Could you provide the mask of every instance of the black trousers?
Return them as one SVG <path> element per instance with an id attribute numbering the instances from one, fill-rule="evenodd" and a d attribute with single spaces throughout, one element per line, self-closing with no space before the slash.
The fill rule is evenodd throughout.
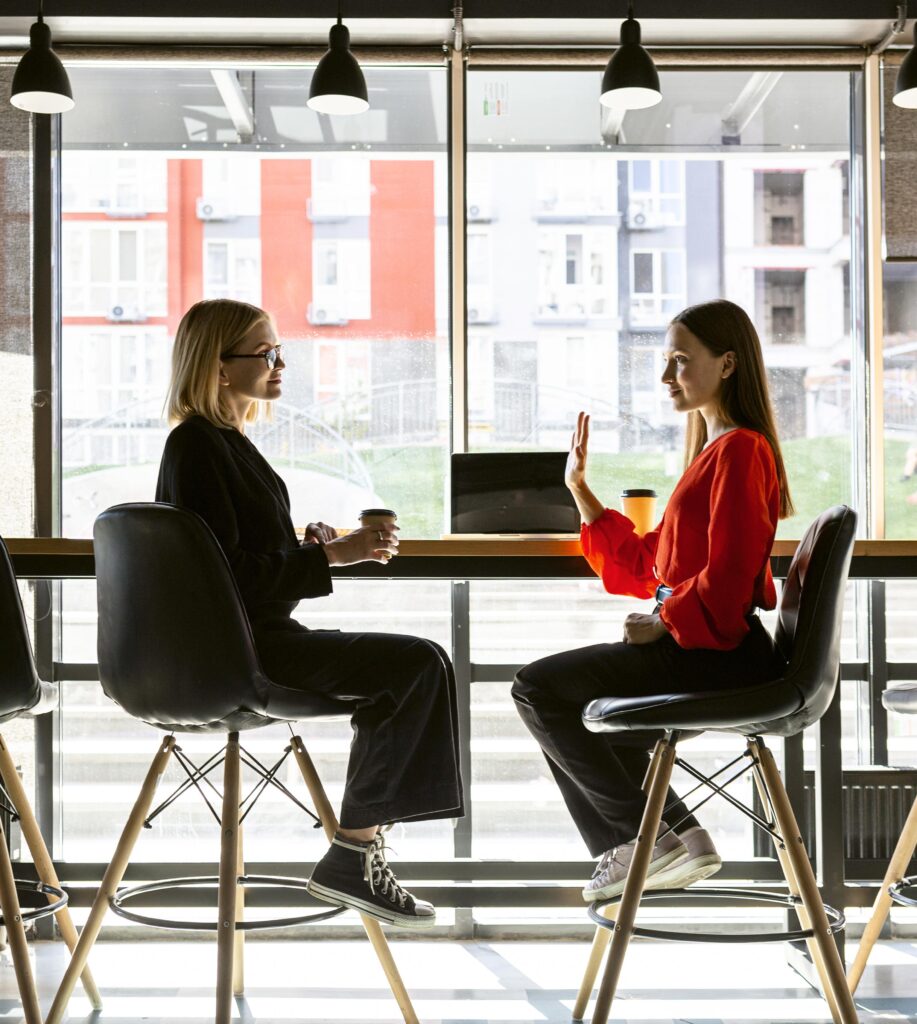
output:
<path id="1" fill-rule="evenodd" d="M 733 651 L 683 650 L 669 634 L 651 644 L 599 644 L 546 657 L 524 667 L 516 677 L 512 691 L 521 718 L 540 745 L 565 802 L 592 856 L 636 838 L 647 801 L 642 785 L 650 758 L 645 735 L 621 733 L 592 733 L 584 728 L 580 716 L 587 701 L 606 696 L 632 696 L 650 693 L 680 693 L 759 684 L 778 675 L 784 666 L 771 637 L 756 616 L 749 616 L 750 632 L 740 646 Z M 671 826 L 684 817 L 679 832 L 698 823 L 671 789 L 665 817 Z"/>
<path id="2" fill-rule="evenodd" d="M 427 639 L 395 634 L 310 631 L 289 620 L 285 628 L 255 627 L 255 642 L 267 675 L 284 686 L 362 701 L 352 715 L 353 736 L 339 821 L 343 827 L 354 829 L 401 821 L 463 816 L 464 810 L 460 769 L 455 679 L 450 659 L 443 649 Z"/>

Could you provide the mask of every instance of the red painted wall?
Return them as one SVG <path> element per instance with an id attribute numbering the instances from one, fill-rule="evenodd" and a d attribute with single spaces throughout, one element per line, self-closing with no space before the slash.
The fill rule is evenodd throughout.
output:
<path id="1" fill-rule="evenodd" d="M 262 306 L 274 315 L 279 334 L 301 338 L 316 331 L 307 321 L 307 309 L 312 296 L 312 225 L 307 216 L 307 198 L 311 193 L 311 165 L 309 160 L 263 160 L 261 166 Z"/>

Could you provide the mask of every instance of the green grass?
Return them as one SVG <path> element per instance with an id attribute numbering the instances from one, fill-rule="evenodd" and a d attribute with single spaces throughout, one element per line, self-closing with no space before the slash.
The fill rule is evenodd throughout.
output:
<path id="1" fill-rule="evenodd" d="M 386 505 L 396 510 L 405 537 L 437 537 L 442 533 L 446 455 L 440 448 L 425 447 L 377 448 L 361 453 L 367 464 L 376 490 Z M 796 514 L 778 525 L 778 538 L 798 538 L 819 512 L 833 504 L 850 501 L 850 440 L 845 437 L 788 440 L 783 447 Z M 666 476 L 666 457 L 660 453 L 623 452 L 615 454 L 595 454 L 590 457 L 589 482 L 601 501 L 612 507 L 620 507 L 620 491 L 628 487 L 652 487 L 659 496 L 659 510 L 663 509 L 681 473 L 681 455 L 669 461 L 674 475 Z M 917 508 L 903 506 L 913 514 L 913 532 L 917 535 Z M 894 455 L 900 468 L 906 445 L 902 443 L 901 452 Z"/>

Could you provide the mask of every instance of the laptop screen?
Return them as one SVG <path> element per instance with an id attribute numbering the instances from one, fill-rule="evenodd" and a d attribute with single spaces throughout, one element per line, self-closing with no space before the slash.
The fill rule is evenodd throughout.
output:
<path id="1" fill-rule="evenodd" d="M 579 533 L 580 517 L 572 496 L 563 483 L 567 452 L 454 453 L 451 458 L 451 528 L 453 533 Z"/>

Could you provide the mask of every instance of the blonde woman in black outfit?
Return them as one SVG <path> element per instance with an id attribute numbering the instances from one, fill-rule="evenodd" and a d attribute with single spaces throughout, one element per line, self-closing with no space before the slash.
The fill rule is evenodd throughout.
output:
<path id="1" fill-rule="evenodd" d="M 462 816 L 464 806 L 459 768 L 454 676 L 448 655 L 432 641 L 404 635 L 310 630 L 291 617 L 298 600 L 332 593 L 330 566 L 385 560 L 399 549 L 395 529 L 363 527 L 341 538 L 323 522 L 309 523 L 303 543 L 295 536 L 286 486 L 245 434 L 246 424 L 256 419 L 261 405 L 280 398 L 285 365 L 271 320 L 263 310 L 239 301 L 220 299 L 197 303 L 183 317 L 175 339 L 168 409 L 173 428 L 166 442 L 155 498 L 196 511 L 212 529 L 227 558 L 249 616 L 258 653 L 268 675 L 280 684 L 359 701 L 351 719 L 354 731 L 340 816 L 340 830 L 310 879 L 310 891 L 319 899 L 351 907 L 385 922 L 412 928 L 430 927 L 436 919 L 433 905 L 416 899 L 399 884 L 386 861 L 382 827 L 394 822 Z"/>

